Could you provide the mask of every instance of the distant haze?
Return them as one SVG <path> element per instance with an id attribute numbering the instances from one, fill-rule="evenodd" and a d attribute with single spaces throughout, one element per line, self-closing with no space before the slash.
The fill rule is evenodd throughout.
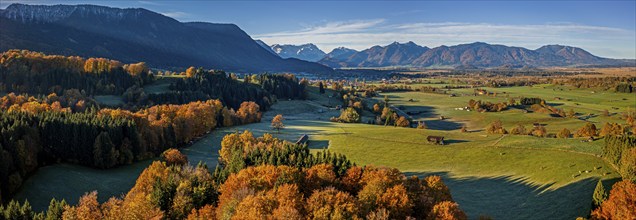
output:
<path id="1" fill-rule="evenodd" d="M 4 8 L 13 3 L 19 2 L 31 4 L 94 4 L 125 8 L 129 7 L 150 9 L 181 21 L 201 21 L 217 23 L 232 23 L 239 26 L 255 39 L 260 39 L 270 44 L 288 44 L 299 45 L 312 43 L 327 53 L 338 46 L 361 50 L 377 45 L 387 45 L 394 41 L 403 42 L 412 41 L 420 45 L 432 48 L 443 45 L 453 45 L 476 42 L 519 46 L 532 49 L 551 44 L 568 45 L 582 48 L 600 57 L 636 59 L 636 1 L 520 1 L 506 2 L 500 1 L 482 2 L 456 1 L 446 2 L 438 1 L 428 2 L 376 1 L 369 2 L 351 1 L 304 1 L 300 2 L 286 1 L 275 2 L 265 1 L 132 1 L 79 0 L 23 1 L 3 0 L 0 4 L 0 8 Z"/>

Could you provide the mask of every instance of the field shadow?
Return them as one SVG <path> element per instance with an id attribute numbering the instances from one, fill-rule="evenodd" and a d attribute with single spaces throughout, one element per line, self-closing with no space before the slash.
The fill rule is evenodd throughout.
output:
<path id="1" fill-rule="evenodd" d="M 429 106 L 400 106 L 405 108 L 404 109 L 403 111 L 409 115 L 414 118 L 425 118 L 436 117 L 439 115 L 435 113 L 434 112 L 434 108 Z"/>
<path id="2" fill-rule="evenodd" d="M 450 177 L 447 172 L 405 172 L 407 176 L 415 175 L 421 177 L 432 175 L 441 176 L 446 185 L 450 188 L 453 199 L 455 200 L 471 219 L 476 219 L 482 215 L 489 216 L 495 219 L 574 219 L 579 216 L 586 217 L 590 211 L 593 192 L 598 178 L 587 178 L 556 188 L 551 188 L 554 184 L 537 185 L 530 182 L 527 178 L 507 175 L 492 177 Z"/>
<path id="3" fill-rule="evenodd" d="M 329 141 L 327 140 L 309 140 L 307 144 L 307 147 L 310 149 L 316 149 L 318 150 L 327 149 L 329 145 Z"/>
<path id="4" fill-rule="evenodd" d="M 461 129 L 462 125 L 463 124 L 452 121 L 446 120 L 442 120 L 436 119 L 438 120 L 431 120 L 425 121 L 426 125 L 427 125 L 428 129 L 437 130 L 443 130 L 445 131 Z"/>
<path id="5" fill-rule="evenodd" d="M 445 139 L 444 142 L 446 144 L 453 144 L 460 143 L 469 142 L 468 140 L 464 140 L 450 139 Z"/>
<path id="6" fill-rule="evenodd" d="M 554 107 L 559 106 L 565 105 L 562 103 L 547 103 L 547 105 Z"/>

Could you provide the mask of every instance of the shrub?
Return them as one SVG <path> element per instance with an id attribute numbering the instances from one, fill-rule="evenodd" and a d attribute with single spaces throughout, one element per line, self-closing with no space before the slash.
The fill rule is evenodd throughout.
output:
<path id="1" fill-rule="evenodd" d="M 497 121 L 493 121 L 491 124 L 490 123 L 486 129 L 487 132 L 493 134 L 506 134 L 509 132 L 503 128 L 502 123 L 500 120 L 495 120 Z"/>
<path id="2" fill-rule="evenodd" d="M 563 128 L 558 134 L 557 132 L 557 137 L 562 138 L 569 138 L 571 134 L 570 130 L 566 129 L 568 128 Z"/>
<path id="3" fill-rule="evenodd" d="M 342 111 L 340 116 L 338 118 L 338 122 L 349 123 L 356 123 L 360 122 L 360 116 L 357 111 L 353 108 L 352 107 L 348 107 L 348 108 Z"/>
<path id="4" fill-rule="evenodd" d="M 168 166 L 173 165 L 184 165 L 188 163 L 188 159 L 186 155 L 182 154 L 179 150 L 172 148 L 163 152 L 161 156 L 166 162 Z"/>
<path id="5" fill-rule="evenodd" d="M 591 137 L 596 136 L 596 126 L 593 124 L 589 122 L 588 122 L 575 133 L 575 137 Z"/>
<path id="6" fill-rule="evenodd" d="M 410 123 L 408 119 L 405 118 L 407 117 L 401 116 L 401 118 L 400 116 L 396 122 L 396 126 L 403 127 L 410 127 Z"/>
<path id="7" fill-rule="evenodd" d="M 520 125 L 518 125 L 510 131 L 511 134 L 516 135 L 524 135 L 528 134 L 526 132 L 526 128 L 522 125 L 518 124 Z"/>
<path id="8" fill-rule="evenodd" d="M 540 125 L 535 127 L 534 127 L 531 133 L 533 136 L 540 137 L 545 137 L 547 134 L 546 128 Z"/>
<path id="9" fill-rule="evenodd" d="M 423 121 L 418 121 L 417 129 L 427 129 L 427 126 L 425 122 Z"/>

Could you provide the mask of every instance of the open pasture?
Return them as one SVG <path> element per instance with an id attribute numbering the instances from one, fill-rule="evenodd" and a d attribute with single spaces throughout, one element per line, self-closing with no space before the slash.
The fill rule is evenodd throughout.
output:
<path id="1" fill-rule="evenodd" d="M 490 92 L 496 92 L 498 96 L 474 95 L 474 89 L 452 89 L 445 94 L 439 94 L 419 92 L 399 92 L 381 93 L 375 100 L 382 101 L 386 95 L 390 100 L 390 105 L 403 106 L 405 111 L 420 112 L 412 117 L 417 120 L 424 120 L 431 129 L 438 130 L 455 130 L 461 128 L 461 124 L 468 125 L 468 130 L 480 131 L 493 121 L 501 120 L 505 128 L 509 130 L 518 124 L 524 125 L 529 130 L 535 122 L 544 125 L 549 133 L 555 133 L 565 127 L 573 131 L 579 128 L 587 122 L 595 123 L 599 129 L 606 122 L 616 122 L 625 123 L 621 113 L 636 110 L 636 95 L 627 93 L 618 93 L 607 91 L 596 91 L 589 89 L 576 89 L 565 86 L 543 85 L 534 86 L 493 88 L 483 88 Z M 537 97 L 546 100 L 547 104 L 565 111 L 574 110 L 579 118 L 569 118 L 555 117 L 547 113 L 534 112 L 526 113 L 521 109 L 514 107 L 510 107 L 506 110 L 501 112 L 490 112 L 480 113 L 475 111 L 455 110 L 467 106 L 470 99 L 493 103 L 508 102 L 511 98 L 519 102 L 521 97 Z M 609 116 L 602 116 L 603 110 L 608 110 Z M 440 121 L 439 116 L 443 116 L 450 119 Z M 454 93 L 456 97 L 449 96 Z"/>

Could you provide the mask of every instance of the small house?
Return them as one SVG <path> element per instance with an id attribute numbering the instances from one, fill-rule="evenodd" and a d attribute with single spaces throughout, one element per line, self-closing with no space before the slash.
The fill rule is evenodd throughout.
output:
<path id="1" fill-rule="evenodd" d="M 427 141 L 430 143 L 441 145 L 444 145 L 444 137 L 438 136 L 427 136 Z"/>
<path id="2" fill-rule="evenodd" d="M 303 134 L 297 141 L 296 143 L 297 145 L 306 144 L 308 141 L 308 136 L 307 134 Z"/>
<path id="3" fill-rule="evenodd" d="M 592 137 L 588 137 L 587 139 L 581 140 L 581 142 L 593 142 L 595 139 Z"/>

